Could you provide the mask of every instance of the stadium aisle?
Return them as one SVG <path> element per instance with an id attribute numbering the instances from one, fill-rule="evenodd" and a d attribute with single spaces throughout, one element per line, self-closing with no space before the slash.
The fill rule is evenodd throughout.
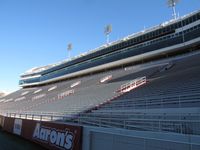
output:
<path id="1" fill-rule="evenodd" d="M 30 142 L 21 138 L 19 138 L 16 136 L 14 136 L 8 133 L 4 132 L 1 129 L 0 132 L 0 150 L 45 150 L 44 148 L 40 146 Z"/>

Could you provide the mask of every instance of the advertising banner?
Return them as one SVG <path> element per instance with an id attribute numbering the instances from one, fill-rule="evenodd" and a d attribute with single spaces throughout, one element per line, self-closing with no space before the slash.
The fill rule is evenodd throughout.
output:
<path id="1" fill-rule="evenodd" d="M 55 150 L 81 150 L 82 127 L 78 126 L 74 126 L 65 124 L 66 123 L 48 122 L 35 121 L 31 120 L 17 119 L 5 117 L 4 125 L 3 129 L 8 132 L 16 134 L 24 138 L 39 144 L 48 149 Z"/>

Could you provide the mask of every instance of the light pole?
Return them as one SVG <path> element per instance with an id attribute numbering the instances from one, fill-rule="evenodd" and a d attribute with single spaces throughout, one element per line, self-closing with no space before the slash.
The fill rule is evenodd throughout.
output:
<path id="1" fill-rule="evenodd" d="M 68 56 L 69 60 L 71 57 L 71 53 L 72 47 L 72 43 L 69 43 L 67 46 Z"/>
<path id="2" fill-rule="evenodd" d="M 104 30 L 104 34 L 106 35 L 106 43 L 109 44 L 109 35 L 112 31 L 112 25 L 110 24 L 111 25 L 107 25 Z"/>
<path id="3" fill-rule="evenodd" d="M 167 1 L 168 7 L 171 7 L 173 12 L 172 14 L 173 18 L 173 19 L 177 19 L 176 8 L 175 9 L 176 4 L 180 1 L 178 0 L 169 0 Z"/>

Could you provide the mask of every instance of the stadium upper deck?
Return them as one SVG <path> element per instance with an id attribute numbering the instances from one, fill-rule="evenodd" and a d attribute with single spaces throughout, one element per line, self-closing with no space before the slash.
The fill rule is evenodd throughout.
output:
<path id="1" fill-rule="evenodd" d="M 82 75 L 124 65 L 147 59 L 158 56 L 162 54 L 166 54 L 178 51 L 182 51 L 191 47 L 194 49 L 199 47 L 200 43 L 200 11 L 197 11 L 181 18 L 160 24 L 160 25 L 132 35 L 120 40 L 101 47 L 95 50 L 66 62 L 50 65 L 44 67 L 36 68 L 22 75 L 21 74 L 20 86 L 25 87 L 35 86 L 49 83 L 64 79 Z"/>

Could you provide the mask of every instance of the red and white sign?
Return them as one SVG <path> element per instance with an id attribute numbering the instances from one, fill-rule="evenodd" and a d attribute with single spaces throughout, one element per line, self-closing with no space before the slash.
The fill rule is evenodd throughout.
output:
<path id="1" fill-rule="evenodd" d="M 55 145 L 53 146 L 58 147 L 68 150 L 71 150 L 73 148 L 74 142 L 74 133 L 70 132 L 70 130 L 66 128 L 65 130 L 58 130 L 54 128 L 50 128 L 45 126 L 41 126 L 40 122 L 39 124 L 38 122 L 35 127 L 35 129 L 33 135 L 33 139 L 43 142 L 48 143 L 51 145 Z"/>
<path id="2" fill-rule="evenodd" d="M 76 126 L 68 125 L 64 123 L 52 122 L 48 122 L 29 120 L 21 119 L 17 119 L 6 117 L 5 117 L 3 129 L 4 130 L 11 133 L 14 133 L 26 139 L 41 145 L 42 146 L 50 150 L 81 150 L 82 129 L 82 127 L 80 126 Z"/>

